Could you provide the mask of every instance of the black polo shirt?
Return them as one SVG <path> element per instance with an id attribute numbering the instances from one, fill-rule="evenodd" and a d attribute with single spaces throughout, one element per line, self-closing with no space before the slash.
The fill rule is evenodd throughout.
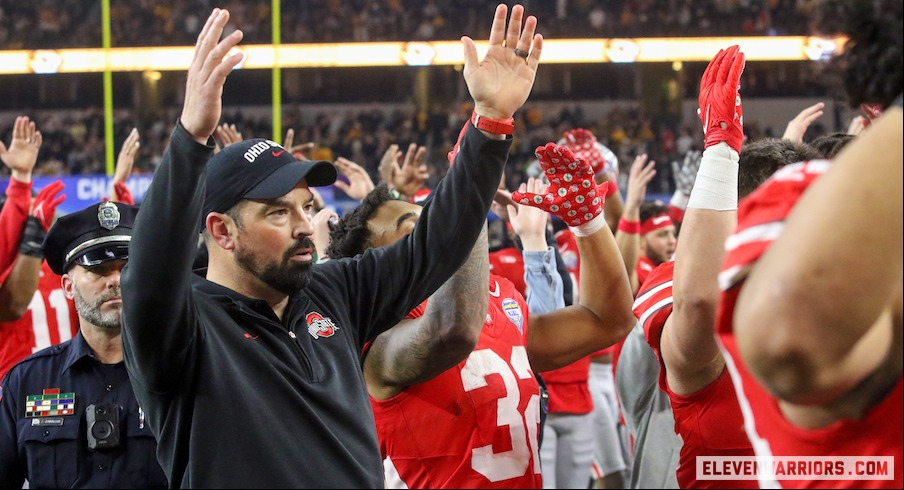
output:
<path id="1" fill-rule="evenodd" d="M 356 258 L 333 260 L 313 266 L 311 284 L 290 297 L 281 320 L 265 302 L 244 296 L 192 274 L 204 193 L 204 167 L 214 148 L 197 143 L 178 125 L 135 221 L 129 261 L 122 274 L 124 313 L 123 340 L 125 358 L 138 399 L 148 412 L 148 421 L 159 442 L 158 457 L 173 487 L 248 488 L 383 488 L 383 471 L 374 422 L 359 359 L 364 344 L 403 319 L 409 311 L 440 287 L 468 257 L 486 219 L 512 140 L 490 140 L 470 125 L 454 165 L 433 193 L 412 233 L 394 245 L 373 249 Z"/>

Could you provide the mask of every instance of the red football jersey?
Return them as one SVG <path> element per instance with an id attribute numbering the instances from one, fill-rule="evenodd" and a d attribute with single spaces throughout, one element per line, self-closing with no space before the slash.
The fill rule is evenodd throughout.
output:
<path id="1" fill-rule="evenodd" d="M 644 255 L 640 255 L 637 262 L 636 267 L 636 272 L 639 286 L 643 286 L 645 282 L 650 274 L 657 266 L 648 258 Z"/>
<path id="2" fill-rule="evenodd" d="M 404 484 L 407 488 L 542 488 L 538 442 L 540 404 L 539 387 L 528 361 L 525 343 L 528 312 L 526 302 L 510 281 L 491 274 L 488 313 L 477 346 L 464 361 L 427 382 L 409 387 L 397 396 L 385 401 L 371 399 L 388 487 Z"/>
<path id="3" fill-rule="evenodd" d="M 776 456 L 891 456 L 893 480 L 778 480 L 784 488 L 903 488 L 902 472 L 904 430 L 902 426 L 904 392 L 901 377 L 890 392 L 866 413 L 862 420 L 845 419 L 820 429 L 803 429 L 792 424 L 783 416 L 777 400 L 759 384 L 749 372 L 739 354 L 732 327 L 733 313 L 737 298 L 743 286 L 747 268 L 758 260 L 782 230 L 786 217 L 805 189 L 829 168 L 829 161 L 818 160 L 786 166 L 739 204 L 737 230 L 726 242 L 727 255 L 720 278 L 720 285 L 723 291 L 717 314 L 717 336 L 726 359 L 745 420 L 745 427 L 758 457 L 771 459 Z M 763 484 L 775 484 L 767 480 Z"/>
<path id="4" fill-rule="evenodd" d="M 23 183 L 11 178 L 5 193 L 7 198 L 0 211 L 0 283 L 4 282 L 12 268 L 18 255 L 18 248 L 28 216 L 30 204 L 30 194 L 32 183 Z"/>
<path id="5" fill-rule="evenodd" d="M 549 394 L 549 413 L 587 414 L 593 410 L 593 402 L 589 387 L 590 355 L 558 369 L 541 373 Z"/>
<path id="6" fill-rule="evenodd" d="M 42 261 L 38 286 L 25 314 L 17 320 L 6 322 L 0 322 L 0 336 L 3 340 L 0 344 L 0 380 L 13 365 L 34 352 L 72 338 L 78 330 L 79 321 L 73 301 L 65 297 L 61 284 L 61 277 L 52 272 L 46 261 Z"/>
<path id="7" fill-rule="evenodd" d="M 579 300 L 580 261 L 580 257 L 575 237 L 569 228 L 565 228 L 555 233 L 555 236 L 559 252 L 572 280 L 574 304 L 577 304 Z"/>
<path id="8" fill-rule="evenodd" d="M 696 480 L 696 457 L 701 456 L 755 456 L 743 427 L 743 419 L 729 374 L 725 369 L 719 377 L 707 386 L 693 394 L 681 395 L 672 392 L 668 386 L 665 366 L 660 349 L 660 342 L 664 324 L 673 310 L 672 283 L 674 272 L 674 261 L 668 261 L 653 270 L 640 290 L 634 304 L 634 312 L 643 326 L 646 339 L 656 355 L 660 363 L 659 386 L 669 397 L 675 422 L 675 431 L 683 440 L 677 472 L 677 480 L 681 488 L 758 488 L 757 480 Z"/>
<path id="9" fill-rule="evenodd" d="M 524 263 L 522 252 L 514 247 L 509 247 L 493 252 L 489 252 L 490 273 L 503 277 L 511 281 L 522 296 L 526 296 L 526 289 Z"/>

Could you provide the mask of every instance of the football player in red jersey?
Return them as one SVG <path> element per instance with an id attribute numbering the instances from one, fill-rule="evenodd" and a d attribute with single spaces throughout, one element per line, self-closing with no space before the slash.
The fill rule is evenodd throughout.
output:
<path id="1" fill-rule="evenodd" d="M 57 195 L 63 188 L 62 182 L 56 181 L 44 187 L 32 201 L 31 192 L 32 182 L 31 177 L 43 139 L 33 122 L 23 116 L 16 119 L 9 149 L 0 141 L 0 158 L 13 173 L 0 211 L 0 240 L 2 252 L 0 263 L 0 336 L 0 379 L 17 362 L 39 350 L 69 339 L 75 334 L 78 328 L 78 319 L 74 303 L 63 295 L 60 276 L 52 272 L 43 259 L 41 243 L 55 216 L 56 207 L 65 199 L 65 195 Z"/>
<path id="2" fill-rule="evenodd" d="M 723 295 L 719 308 L 718 332 L 746 420 L 744 426 L 760 458 L 797 456 L 884 457 L 888 462 L 883 475 L 857 475 L 852 467 L 849 480 L 828 479 L 814 473 L 810 479 L 764 478 L 764 483 L 799 488 L 902 488 L 902 366 L 904 362 L 902 308 L 902 114 L 902 2 L 893 1 L 863 2 L 825 1 L 824 19 L 850 39 L 842 55 L 847 67 L 844 73 L 851 105 L 880 104 L 885 113 L 837 155 L 831 167 L 827 161 L 811 161 L 784 168 L 740 204 L 737 230 L 725 244 L 728 252 L 720 279 Z"/>
<path id="3" fill-rule="evenodd" d="M 740 152 L 743 139 L 742 110 L 738 89 L 745 58 L 736 45 L 716 54 L 703 76 L 699 101 L 705 136 L 705 149 L 682 224 L 682 239 L 673 262 L 666 262 L 652 272 L 638 293 L 634 308 L 648 342 L 660 361 L 659 388 L 669 396 L 676 430 L 683 440 L 677 471 L 678 485 L 683 488 L 756 488 L 757 480 L 710 479 L 698 473 L 697 457 L 752 457 L 754 453 L 746 434 L 742 431 L 743 419 L 725 363 L 713 336 L 716 306 L 719 298 L 717 279 L 724 252 L 724 241 L 736 220 L 738 196 L 751 190 L 777 167 L 818 154 L 813 148 L 787 140 L 766 140 L 748 145 Z"/>
<path id="4" fill-rule="evenodd" d="M 551 144 L 537 149 L 553 183 L 572 180 L 575 186 L 559 185 L 545 194 L 534 184 L 513 194 L 520 206 L 508 209 L 511 214 L 536 212 L 520 202 L 540 202 L 554 208 L 574 226 L 584 265 L 598 272 L 582 276 L 583 297 L 580 303 L 548 314 L 529 316 L 525 302 L 510 281 L 494 276 L 489 281 L 489 309 L 475 349 L 463 360 L 425 383 L 415 376 L 410 362 L 433 366 L 429 358 L 399 355 L 403 346 L 411 352 L 423 351 L 422 344 L 430 338 L 405 334 L 405 330 L 396 327 L 379 336 L 365 356 L 364 367 L 375 415 L 389 486 L 403 483 L 409 487 L 445 488 L 537 488 L 541 483 L 537 446 L 540 403 L 534 371 L 543 372 L 569 364 L 622 338 L 635 323 L 630 311 L 631 296 L 625 272 L 613 238 L 602 215 L 604 189 L 594 186 L 589 165 L 574 160 L 569 150 Z M 406 203 L 390 202 L 387 194 L 376 207 L 367 198 L 360 209 L 345 215 L 332 236 L 330 253 L 355 254 L 349 236 L 370 246 L 382 246 L 385 239 L 397 239 L 405 233 L 405 223 L 416 218 L 417 210 Z M 533 248 L 530 239 L 518 230 L 526 249 Z M 543 226 L 535 238 L 546 248 Z M 394 352 L 380 345 L 395 346 Z M 576 167 L 565 172 L 570 163 Z M 358 222 L 352 229 L 346 224 Z"/>
<path id="5" fill-rule="evenodd" d="M 722 239 L 728 234 L 737 206 L 738 161 L 743 135 L 740 99 L 738 92 L 740 76 L 744 66 L 744 56 L 736 45 L 718 52 L 710 63 L 701 80 L 699 102 L 705 137 L 705 149 L 682 225 L 682 240 L 674 262 L 666 262 L 653 271 L 642 285 L 635 301 L 635 313 L 643 326 L 647 341 L 656 353 L 660 363 L 659 386 L 669 396 L 675 421 L 675 430 L 683 439 L 677 473 L 680 488 L 756 488 L 756 480 L 720 481 L 701 479 L 697 472 L 696 458 L 700 456 L 753 456 L 753 451 L 744 433 L 740 430 L 741 418 L 731 383 L 713 340 L 714 306 L 718 299 L 716 280 L 721 259 Z"/>
<path id="6" fill-rule="evenodd" d="M 671 259 L 677 245 L 675 224 L 670 216 L 668 207 L 658 201 L 646 201 L 646 190 L 649 183 L 656 174 L 654 161 L 647 161 L 647 154 L 640 154 L 635 159 L 630 169 L 623 213 L 619 219 L 615 236 L 627 270 L 632 287 L 632 292 L 636 292 L 647 276 L 656 266 Z"/>

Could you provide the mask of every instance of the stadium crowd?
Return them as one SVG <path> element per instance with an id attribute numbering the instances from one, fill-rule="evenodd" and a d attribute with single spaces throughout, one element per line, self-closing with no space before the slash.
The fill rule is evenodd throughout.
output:
<path id="1" fill-rule="evenodd" d="M 807 28 L 806 21 L 812 9 L 812 2 L 797 0 L 563 0 L 549 1 L 533 0 L 524 3 L 527 10 L 544 19 L 544 30 L 549 38 L 706 36 L 805 35 Z M 488 0 L 308 0 L 282 3 L 281 43 L 401 41 L 418 40 L 457 40 L 463 31 L 485 37 L 488 26 L 483 19 L 495 9 L 495 2 Z M 101 46 L 101 20 L 100 1 L 66 0 L 37 0 L 32 2 L 4 3 L 0 9 L 0 49 L 27 49 Z M 115 47 L 181 45 L 191 45 L 203 20 L 200 13 L 217 3 L 210 0 L 190 0 L 169 4 L 146 0 L 110 0 L 111 45 Z M 227 32 L 241 26 L 246 44 L 266 44 L 272 42 L 271 0 L 231 1 L 222 6 L 233 12 Z"/>
<path id="2" fill-rule="evenodd" d="M 507 184 L 510 189 L 526 179 L 528 166 L 534 161 L 533 148 L 568 130 L 582 127 L 590 129 L 618 157 L 620 169 L 625 175 L 635 155 L 646 152 L 653 161 L 660 162 L 659 172 L 650 185 L 651 194 L 666 194 L 675 191 L 669 162 L 682 159 L 688 151 L 698 148 L 700 129 L 652 119 L 639 104 L 628 104 L 614 108 L 601 119 L 591 119 L 585 116 L 580 104 L 565 104 L 557 111 L 545 111 L 529 104 L 516 116 L 520 128 L 511 151 Z M 314 156 L 331 161 L 341 156 L 359 163 L 377 180 L 379 161 L 390 144 L 401 141 L 410 141 L 426 147 L 431 177 L 427 186 L 434 187 L 446 172 L 444 162 L 456 132 L 471 111 L 469 104 L 462 104 L 422 118 L 414 108 L 390 110 L 378 107 L 366 110 L 352 110 L 338 114 L 322 111 L 314 115 L 315 124 L 303 124 L 299 106 L 283 112 L 283 127 L 295 130 L 295 142 L 310 142 L 316 145 Z M 40 161 L 34 172 L 38 175 L 104 174 L 105 168 L 103 112 L 98 109 L 61 111 L 41 111 L 32 118 L 41 127 L 44 138 Z M 168 123 L 176 109 L 151 120 L 138 120 L 131 110 L 121 109 L 114 113 L 114 142 L 118 149 L 134 127 L 139 129 L 141 145 L 133 172 L 152 173 L 159 164 L 168 140 Z M 235 125 L 245 137 L 265 137 L 273 134 L 270 118 L 246 116 L 243 111 L 227 109 L 223 120 Z M 747 125 L 747 133 L 753 138 L 776 136 L 782 128 L 762 127 L 755 123 Z M 14 127 L 5 120 L 0 126 L 0 137 L 8 139 Z M 8 169 L 0 169 L 0 175 L 8 175 Z"/>

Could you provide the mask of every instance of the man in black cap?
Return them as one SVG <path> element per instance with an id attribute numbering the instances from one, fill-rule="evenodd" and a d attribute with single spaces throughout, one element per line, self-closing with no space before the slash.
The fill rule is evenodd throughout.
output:
<path id="1" fill-rule="evenodd" d="M 62 276 L 62 290 L 67 299 L 74 300 L 78 314 L 80 330 L 72 339 L 39 351 L 15 365 L 3 380 L 0 396 L 0 488 L 21 488 L 26 478 L 31 488 L 163 488 L 167 486 L 166 478 L 156 459 L 156 443 L 132 389 L 122 355 L 121 326 L 123 303 L 120 290 L 120 273 L 128 258 L 132 229 L 138 207 L 108 201 L 92 205 L 83 210 L 60 217 L 48 232 L 42 247 L 48 264 L 53 272 Z"/>
<path id="2" fill-rule="evenodd" d="M 129 263 L 123 272 L 123 297 L 126 304 L 123 333 L 125 359 L 139 400 L 148 413 L 148 421 L 159 441 L 158 456 L 172 487 L 257 488 L 383 488 L 383 468 L 360 361 L 363 345 L 394 325 L 444 283 L 466 261 L 481 230 L 503 170 L 511 142 L 514 112 L 525 102 L 533 84 L 542 45 L 534 17 L 527 17 L 522 31 L 523 7 L 515 5 L 507 28 L 508 7 L 497 6 L 486 56 L 479 62 L 473 40 L 463 37 L 465 61 L 464 76 L 476 107 L 454 165 L 432 195 L 412 233 L 391 246 L 373 249 L 359 256 L 312 265 L 313 186 L 331 184 L 337 173 L 328 162 L 296 162 L 283 147 L 264 139 L 236 143 L 213 156 L 212 136 L 221 116 L 223 82 L 244 55 L 226 56 L 243 36 L 238 30 L 220 40 L 230 14 L 215 8 L 202 29 L 188 73 L 183 112 L 144 201 L 136 225 Z M 210 255 L 205 278 L 191 272 L 200 221 Z"/>

